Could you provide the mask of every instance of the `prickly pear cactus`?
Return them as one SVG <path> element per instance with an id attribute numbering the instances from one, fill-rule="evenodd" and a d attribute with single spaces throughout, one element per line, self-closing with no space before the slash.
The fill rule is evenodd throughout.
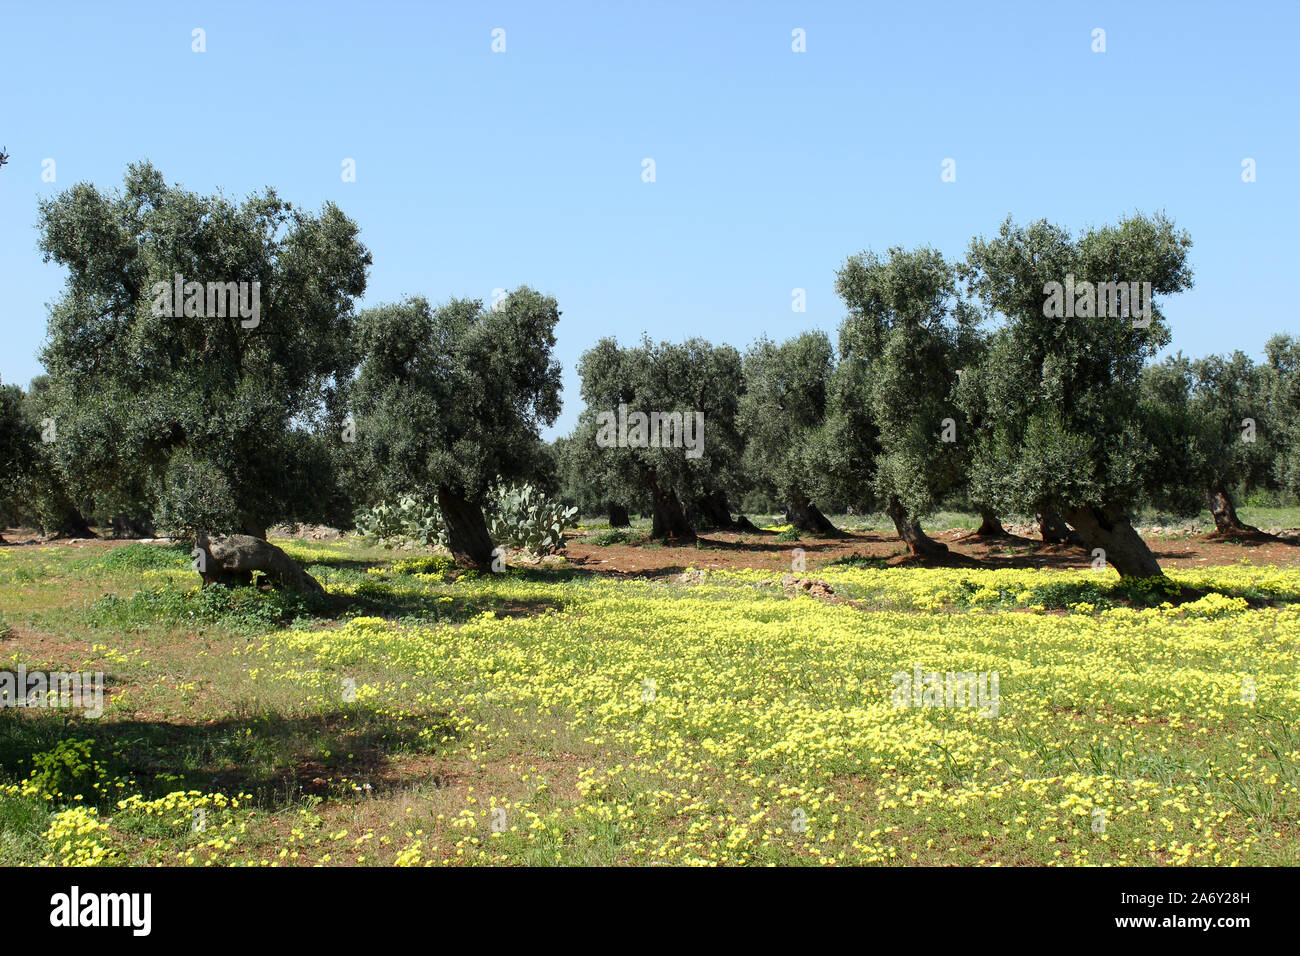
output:
<path id="1" fill-rule="evenodd" d="M 560 502 L 549 498 L 530 483 L 511 485 L 496 484 L 489 492 L 485 508 L 490 535 L 497 544 L 538 555 L 550 554 L 563 546 L 563 530 L 576 524 L 578 512 L 576 507 L 566 507 Z"/>

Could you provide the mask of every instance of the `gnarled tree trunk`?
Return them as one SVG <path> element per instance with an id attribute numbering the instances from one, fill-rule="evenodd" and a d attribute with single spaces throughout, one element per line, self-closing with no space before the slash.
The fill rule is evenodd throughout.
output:
<path id="1" fill-rule="evenodd" d="M 482 509 L 479 505 L 469 501 L 443 486 L 438 492 L 438 502 L 448 529 L 448 548 L 458 565 L 484 571 L 492 570 L 494 544 L 490 537 Z"/>
<path id="2" fill-rule="evenodd" d="M 979 508 L 982 523 L 974 533 L 974 537 L 1009 537 L 1000 520 L 999 516 L 992 510 L 986 507 Z"/>
<path id="3" fill-rule="evenodd" d="M 891 496 L 885 510 L 893 522 L 899 535 L 907 545 L 912 555 L 924 557 L 934 557 L 948 554 L 949 550 L 946 544 L 931 539 L 924 533 L 918 520 L 910 516 L 897 498 Z"/>
<path id="4" fill-rule="evenodd" d="M 87 520 L 76 507 L 70 505 L 64 512 L 55 533 L 52 537 L 57 538 L 95 538 L 99 537 L 91 528 Z"/>
<path id="5" fill-rule="evenodd" d="M 608 505 L 608 516 L 610 527 L 627 527 L 631 524 L 628 510 L 620 504 L 611 501 Z"/>
<path id="6" fill-rule="evenodd" d="M 1068 519 L 1080 535 L 1086 548 L 1090 551 L 1100 548 L 1104 560 L 1118 571 L 1121 577 L 1134 578 L 1162 577 L 1163 573 L 1154 554 L 1132 526 L 1128 513 L 1124 509 L 1113 507 L 1070 508 L 1067 512 Z"/>
<path id="7" fill-rule="evenodd" d="M 1258 535 L 1263 533 L 1257 528 L 1243 523 L 1239 518 L 1230 494 L 1224 485 L 1218 485 L 1207 493 L 1208 504 L 1216 525 L 1216 530 L 1219 534 Z"/>
<path id="8" fill-rule="evenodd" d="M 199 552 L 199 572 L 204 584 L 218 583 L 234 586 L 246 586 L 252 583 L 254 571 L 261 571 L 277 585 L 306 593 L 322 594 L 323 587 L 281 549 L 260 538 L 244 534 L 216 535 L 199 534 L 196 541 L 196 548 Z"/>
<path id="9" fill-rule="evenodd" d="M 1076 530 L 1072 529 L 1056 510 L 1045 506 L 1036 516 L 1042 541 L 1047 544 L 1071 544 L 1077 546 L 1084 546 L 1085 540 Z"/>
<path id="10" fill-rule="evenodd" d="M 787 509 L 786 518 L 796 530 L 820 534 L 836 534 L 837 530 L 829 520 L 818 508 L 813 502 L 800 492 L 796 492 L 792 497 Z"/>
<path id="11" fill-rule="evenodd" d="M 687 514 L 688 519 L 692 517 L 698 517 L 705 528 L 730 529 L 733 524 L 726 494 L 720 491 L 713 491 L 706 495 L 699 496 L 696 500 L 692 509 L 693 514 Z"/>
<path id="12" fill-rule="evenodd" d="M 653 516 L 651 537 L 667 541 L 694 542 L 697 536 L 694 529 L 687 520 L 685 512 L 675 493 L 670 490 L 661 489 L 653 477 L 650 479 Z"/>
<path id="13" fill-rule="evenodd" d="M 151 517 L 147 515 L 117 514 L 110 519 L 110 525 L 114 538 L 152 538 L 157 537 L 155 526 Z"/>

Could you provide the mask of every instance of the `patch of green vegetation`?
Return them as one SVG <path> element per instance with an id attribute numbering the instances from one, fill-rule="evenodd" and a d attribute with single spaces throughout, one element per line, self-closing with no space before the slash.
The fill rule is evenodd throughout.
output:
<path id="1" fill-rule="evenodd" d="M 92 796 L 106 777 L 104 770 L 92 756 L 92 741 L 88 739 L 62 739 L 50 750 L 34 754 L 31 759 L 35 768 L 32 773 L 31 780 L 40 795 L 56 802 L 68 802 L 76 798 L 84 799 Z"/>
<path id="2" fill-rule="evenodd" d="M 182 623 L 196 621 L 221 624 L 233 630 L 256 632 L 290 625 L 294 620 L 320 610 L 313 601 L 302 595 L 287 591 L 264 591 L 255 587 L 227 587 L 223 585 L 210 585 L 183 591 L 167 588 L 139 589 L 128 598 L 107 595 L 95 601 L 87 613 L 90 624 L 100 630 L 152 624 L 159 622 Z"/>
<path id="3" fill-rule="evenodd" d="M 389 569 L 391 573 L 402 575 L 426 574 L 435 575 L 444 580 L 450 579 L 456 570 L 456 564 L 449 555 L 438 555 L 408 558 L 394 562 Z"/>
<path id="4" fill-rule="evenodd" d="M 34 794 L 0 789 L 0 866 L 34 865 L 40 862 L 49 845 L 42 835 L 48 826 L 50 815 L 49 802 Z"/>
<path id="5" fill-rule="evenodd" d="M 631 528 L 611 528 L 600 531 L 589 539 L 596 546 L 604 547 L 612 545 L 633 543 L 643 539 L 644 534 Z"/>
<path id="6" fill-rule="evenodd" d="M 106 571 L 131 571 L 183 569 L 189 566 L 191 550 L 185 544 L 152 545 L 134 542 L 110 549 L 106 555 L 96 557 L 94 564 Z"/>

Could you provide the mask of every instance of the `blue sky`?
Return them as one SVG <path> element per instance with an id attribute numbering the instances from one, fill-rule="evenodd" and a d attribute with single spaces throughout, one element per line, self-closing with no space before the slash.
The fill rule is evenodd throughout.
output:
<path id="1" fill-rule="evenodd" d="M 0 142 L 12 155 L 0 176 L 0 379 L 24 385 L 41 370 L 36 355 L 63 274 L 36 252 L 36 204 L 82 180 L 115 189 L 129 161 L 150 158 L 171 183 L 237 198 L 268 185 L 310 208 L 332 199 L 357 221 L 375 260 L 363 306 L 411 295 L 492 297 L 492 290 L 526 283 L 557 296 L 562 312 L 557 353 L 566 370 L 562 433 L 579 413 L 577 359 L 600 336 L 678 340 L 694 334 L 744 347 L 762 332 L 777 340 L 814 326 L 834 333 L 844 310 L 833 292 L 834 272 L 846 256 L 867 248 L 927 244 L 959 257 L 972 235 L 993 233 L 1003 218 L 1047 218 L 1076 230 L 1136 210 L 1164 210 L 1192 234 L 1196 288 L 1164 303 L 1177 348 L 1193 355 L 1241 349 L 1258 357 L 1269 334 L 1300 331 L 1291 286 L 1300 254 L 1300 76 L 1295 53 L 1300 3 L 784 3 L 68 3 L 60 9 L 5 1 L 1 37 Z M 807 312 L 791 311 L 793 288 L 807 289 Z M 1255 159 L 1257 182 L 1242 182 L 1242 159 Z M 344 158 L 356 160 L 356 183 L 340 178 Z M 794 29 L 806 31 L 806 53 L 791 51 Z M 940 180 L 946 158 L 956 160 L 956 183 Z M 193 29 L 205 30 L 206 53 L 192 52 Z M 655 160 L 656 182 L 642 182 L 644 158 Z M 1095 28 L 1105 29 L 1106 52 L 1092 52 Z M 505 53 L 491 51 L 496 28 L 505 30 Z M 55 160 L 55 183 L 41 180 L 46 158 Z"/>

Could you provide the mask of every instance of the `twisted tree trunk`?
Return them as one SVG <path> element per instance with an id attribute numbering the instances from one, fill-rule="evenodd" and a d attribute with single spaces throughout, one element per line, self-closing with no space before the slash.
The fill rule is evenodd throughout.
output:
<path id="1" fill-rule="evenodd" d="M 448 529 L 448 547 L 458 565 L 483 571 L 492 571 L 494 545 L 490 537 L 481 507 L 444 486 L 438 489 L 438 502 Z"/>
<path id="2" fill-rule="evenodd" d="M 1067 523 L 1055 509 L 1045 506 L 1036 516 L 1043 542 L 1047 544 L 1066 544 L 1083 547 L 1085 543 L 1085 538 Z"/>
<path id="3" fill-rule="evenodd" d="M 1082 539 L 1085 546 L 1090 552 L 1100 547 L 1104 561 L 1111 565 L 1125 578 L 1141 578 L 1162 577 L 1163 573 L 1154 554 L 1133 527 L 1126 511 L 1118 506 L 1070 508 L 1066 515 Z"/>
<path id="4" fill-rule="evenodd" d="M 899 536 L 907 545 L 912 555 L 923 557 L 935 557 L 949 554 L 949 550 L 946 544 L 933 540 L 927 536 L 916 519 L 910 515 L 898 499 L 891 496 L 886 507 L 886 513 L 894 523 Z"/>
<path id="5" fill-rule="evenodd" d="M 610 527 L 627 527 L 631 525 L 629 513 L 627 509 L 618 503 L 610 502 L 608 505 L 608 516 Z"/>
<path id="6" fill-rule="evenodd" d="M 981 507 L 979 511 L 981 516 L 981 524 L 974 533 L 974 537 L 1008 537 L 1008 534 L 1002 524 L 998 515 L 988 507 Z"/>
<path id="7" fill-rule="evenodd" d="M 63 513 L 53 538 L 95 538 L 99 537 L 90 526 L 87 520 L 75 506 L 69 505 Z"/>
<path id="8" fill-rule="evenodd" d="M 156 529 L 151 517 L 146 515 L 117 514 L 110 519 L 110 525 L 114 538 L 152 538 L 157 537 Z"/>
<path id="9" fill-rule="evenodd" d="M 1242 523 L 1236 511 L 1231 496 L 1226 487 L 1221 484 L 1207 492 L 1208 505 L 1215 522 L 1217 533 L 1224 535 L 1263 535 L 1259 528 Z"/>
<path id="10" fill-rule="evenodd" d="M 820 534 L 835 534 L 839 531 L 809 498 L 797 490 L 792 496 L 786 512 L 786 518 L 796 530 Z"/>
<path id="11" fill-rule="evenodd" d="M 658 539 L 675 541 L 687 543 L 695 541 L 697 536 L 694 529 L 687 520 L 686 515 L 679 500 L 673 491 L 660 488 L 656 480 L 651 475 L 650 480 L 653 516 L 651 537 Z"/>
<path id="12" fill-rule="evenodd" d="M 726 529 L 731 529 L 733 524 L 726 494 L 720 491 L 714 491 L 697 498 L 692 509 L 693 515 L 688 514 L 688 518 L 695 516 L 701 519 L 704 526 L 709 528 Z"/>

